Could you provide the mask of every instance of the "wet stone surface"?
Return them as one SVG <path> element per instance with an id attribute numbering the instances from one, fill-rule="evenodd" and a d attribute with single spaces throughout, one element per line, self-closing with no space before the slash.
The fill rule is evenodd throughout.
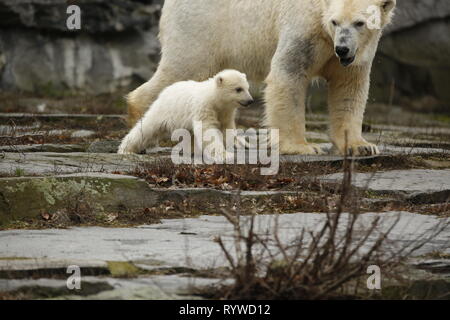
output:
<path id="1" fill-rule="evenodd" d="M 321 184 L 293 189 L 250 189 L 240 192 L 228 189 L 221 177 L 212 177 L 218 186 L 207 188 L 193 182 L 189 185 L 164 187 L 133 176 L 137 168 L 144 166 L 157 168 L 171 162 L 171 148 L 163 147 L 149 149 L 142 155 L 122 156 L 115 153 L 127 130 L 124 115 L 20 114 L 0 114 L 0 242 L 0 294 L 21 291 L 38 298 L 63 299 L 198 299 L 195 288 L 223 282 L 221 277 L 206 278 L 196 272 L 226 267 L 226 259 L 215 239 L 221 235 L 227 248 L 234 249 L 232 225 L 219 213 L 225 208 L 236 210 L 236 197 L 260 209 L 263 201 L 287 201 L 314 202 L 318 199 L 311 197 L 342 183 L 344 157 L 334 154 L 327 133 L 327 117 L 323 115 L 308 115 L 307 136 L 310 141 L 319 144 L 327 154 L 319 156 L 281 155 L 281 166 L 288 164 L 309 164 L 331 169 L 320 174 L 306 168 L 302 176 L 313 181 L 318 180 Z M 358 171 L 353 174 L 352 184 L 365 192 L 363 201 L 388 202 L 394 198 L 404 204 L 434 204 L 444 206 L 450 195 L 449 126 L 431 121 L 426 126 L 376 123 L 364 125 L 365 137 L 380 147 L 381 155 L 349 159 Z M 436 236 L 435 229 L 449 220 L 447 215 L 422 210 L 420 214 L 390 209 L 362 214 L 357 223 L 356 242 L 376 216 L 382 219 L 377 233 L 385 231 L 399 218 L 384 248 L 386 254 L 430 236 L 408 265 L 409 272 L 416 269 L 449 281 L 450 230 L 447 226 Z M 131 217 L 135 209 L 142 215 L 168 211 L 177 213 L 181 207 L 201 203 L 191 213 L 145 223 L 124 223 L 118 228 L 106 228 L 104 224 L 57 229 L 39 223 L 40 230 L 27 230 L 20 222 L 48 219 L 73 207 L 67 203 L 95 203 L 93 215 L 102 213 L 106 218 Z M 306 212 L 282 211 L 281 215 L 261 214 L 256 217 L 256 231 L 263 235 L 272 229 L 278 216 L 281 242 L 290 244 L 303 228 L 315 232 L 326 219 L 326 214 L 302 210 Z M 67 265 L 79 265 L 84 275 L 85 290 L 76 294 L 64 288 Z M 245 127 L 258 126 L 262 111 L 253 107 L 240 115 L 238 124 Z M 338 232 L 341 236 L 349 215 L 344 214 Z M 10 221 L 15 221 L 13 230 L 1 230 Z M 362 254 L 373 242 L 372 237 L 361 249 Z M 241 225 L 246 229 L 248 217 L 243 216 Z M 329 204 L 333 213 L 336 205 L 333 198 Z M 243 214 L 249 214 L 248 206 L 242 206 Z M 445 258 L 434 258 L 437 252 Z"/>
<path id="2" fill-rule="evenodd" d="M 213 242 L 213 237 L 222 236 L 225 244 L 234 255 L 233 231 L 225 217 L 203 216 L 197 219 L 163 220 L 163 224 L 119 229 L 95 228 L 75 228 L 67 230 L 50 230 L 34 231 L 18 230 L 4 231 L 0 233 L 0 246 L 2 250 L 0 260 L 0 291 L 9 292 L 25 287 L 56 288 L 63 287 L 65 281 L 57 280 L 58 270 L 62 271 L 69 265 L 79 265 L 86 276 L 83 281 L 90 284 L 103 283 L 110 285 L 99 292 L 82 296 L 64 292 L 54 298 L 61 299 L 165 299 L 192 298 L 196 288 L 222 282 L 222 279 L 207 279 L 189 276 L 185 270 L 202 270 L 227 266 L 226 260 L 217 243 Z M 427 239 L 420 250 L 414 253 L 418 258 L 411 263 L 416 268 L 439 274 L 445 278 L 450 274 L 448 260 L 435 261 L 419 257 L 437 251 L 449 255 L 450 228 L 446 227 L 441 233 L 431 239 L 426 238 L 433 234 L 441 221 L 433 217 L 400 212 L 384 212 L 378 232 L 386 231 L 398 219 L 397 224 L 392 231 L 384 248 L 387 255 L 392 254 L 406 245 L 413 246 Z M 282 242 L 288 244 L 295 239 L 301 229 L 318 230 L 327 217 L 323 214 L 300 213 L 296 214 L 278 216 L 279 234 Z M 122 261 L 122 263 L 132 264 L 134 269 L 141 270 L 141 277 L 137 272 L 133 278 L 128 274 L 127 279 L 110 277 L 115 272 L 110 261 Z M 255 226 L 258 234 L 263 234 L 275 226 L 275 218 L 272 214 L 256 217 Z M 357 221 L 357 229 L 364 230 L 378 214 L 365 214 Z M 168 269 L 179 270 L 176 275 L 146 275 L 142 273 Z M 27 275 L 41 275 L 40 280 L 22 279 Z M 339 234 L 345 229 L 347 216 L 344 214 Z M 248 226 L 248 218 L 241 218 L 242 228 Z M 362 253 L 369 248 L 370 241 L 361 249 Z M 48 279 L 49 272 L 53 279 Z"/>
<path id="3" fill-rule="evenodd" d="M 94 300 L 136 300 L 143 299 L 147 300 L 190 299 L 201 299 L 201 297 L 193 295 L 199 288 L 225 282 L 223 280 L 194 277 L 187 274 L 181 274 L 177 275 L 167 275 L 143 276 L 135 278 L 113 278 L 109 276 L 84 276 L 81 290 L 66 290 L 66 279 L 53 279 L 49 278 L 31 279 L 0 279 L 0 292 L 12 292 L 16 290 L 24 290 L 24 288 L 35 288 L 36 291 L 45 289 L 50 292 L 58 290 L 61 291 L 54 294 L 54 299 L 73 300 L 85 299 Z"/>
<path id="4" fill-rule="evenodd" d="M 104 172 L 125 171 L 134 169 L 139 163 L 146 162 L 170 160 L 171 154 L 171 148 L 156 148 L 147 150 L 147 154 L 143 155 L 119 155 L 111 152 L 111 147 L 117 148 L 119 142 L 115 141 L 105 142 L 92 145 L 88 148 L 88 152 L 73 152 L 81 146 L 49 146 L 49 148 L 57 148 L 59 152 L 26 152 L 26 148 L 33 148 L 37 151 L 45 147 L 39 145 L 31 147 L 27 146 L 20 146 L 15 152 L 7 151 L 15 148 L 8 146 L 4 148 L 6 153 L 0 154 L 1 159 L 0 166 L 0 174 L 9 175 L 16 170 L 22 170 L 28 175 L 43 175 L 80 172 Z M 354 160 L 361 160 L 396 155 L 408 155 L 449 153 L 442 149 L 430 148 L 415 148 L 387 146 L 381 146 L 381 155 L 369 157 L 359 157 Z M 283 155 L 280 156 L 280 162 L 297 163 L 307 162 L 342 163 L 345 157 L 330 154 L 321 156 Z M 256 150 L 251 150 L 246 153 L 248 158 L 252 153 L 254 158 L 258 159 Z M 331 144 L 322 144 L 323 149 L 330 152 L 331 148 Z M 65 149 L 72 149 L 70 153 L 60 153 Z M 99 151 L 104 153 L 89 152 L 89 150 Z M 24 152 L 17 152 L 20 150 Z"/>
<path id="5" fill-rule="evenodd" d="M 85 172 L 109 172 L 133 170 L 139 163 L 155 161 L 156 157 L 139 155 L 125 156 L 114 154 L 76 153 L 59 153 L 49 152 L 43 153 L 38 152 L 34 153 L 5 153 L 0 164 L 0 173 L 4 175 L 11 175 L 18 170 L 22 171 L 24 175 L 50 175 L 65 174 Z"/>
<path id="6" fill-rule="evenodd" d="M 0 146 L 0 152 L 11 153 L 22 153 L 41 152 L 60 153 L 81 152 L 85 152 L 87 148 L 85 145 L 65 144 L 36 144 L 32 145 L 18 145 Z"/>
<path id="7" fill-rule="evenodd" d="M 161 224 L 144 226 L 133 228 L 112 229 L 95 227 L 89 228 L 75 228 L 67 230 L 21 230 L 1 231 L 0 242 L 3 256 L 37 258 L 46 257 L 54 259 L 95 259 L 107 261 L 161 261 L 154 268 L 168 267 L 211 268 L 223 266 L 225 261 L 218 245 L 212 241 L 215 236 L 225 236 L 227 245 L 232 245 L 233 228 L 222 216 L 203 216 L 199 218 L 186 219 L 164 220 Z M 434 217 L 402 212 L 388 212 L 382 214 L 382 222 L 377 232 L 385 231 L 400 217 L 399 221 L 391 233 L 388 248 L 393 249 L 405 243 L 414 242 L 422 236 L 431 235 L 442 220 Z M 304 213 L 279 215 L 280 238 L 286 243 L 292 242 L 302 228 L 313 231 L 318 230 L 326 218 L 326 214 Z M 450 230 L 447 226 L 444 231 L 434 239 L 429 240 L 416 255 L 420 255 L 435 251 L 449 252 Z M 260 234 L 274 228 L 276 215 L 261 215 L 256 218 L 255 225 Z M 358 222 L 358 228 L 362 229 L 368 226 L 378 214 L 363 214 Z M 242 217 L 242 225 L 247 226 L 248 218 Z M 347 215 L 342 221 L 342 226 L 345 226 Z"/>
<path id="8" fill-rule="evenodd" d="M 444 203 L 450 199 L 450 170 L 424 170 L 414 169 L 412 170 L 396 170 L 384 172 L 368 173 L 355 173 L 352 182 L 356 187 L 382 194 L 403 194 L 409 198 L 418 201 L 421 199 L 423 203 Z M 342 181 L 343 175 L 339 173 L 321 177 L 325 181 Z"/>

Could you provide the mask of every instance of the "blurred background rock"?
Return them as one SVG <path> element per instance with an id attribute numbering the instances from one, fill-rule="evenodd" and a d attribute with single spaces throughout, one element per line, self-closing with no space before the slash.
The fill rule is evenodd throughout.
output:
<path id="1" fill-rule="evenodd" d="M 0 0 L 0 87 L 3 97 L 19 93 L 29 99 L 36 97 L 58 97 L 68 95 L 99 95 L 108 96 L 120 93 L 119 111 L 124 111 L 121 95 L 150 78 L 159 61 L 158 22 L 163 0 L 82 0 L 76 1 L 54 0 Z M 370 102 L 399 105 L 417 111 L 450 112 L 450 0 L 398 0 L 397 15 L 392 25 L 386 30 L 374 63 Z M 69 31 L 66 26 L 68 4 L 78 4 L 82 11 L 82 29 L 78 31 Z M 325 105 L 324 88 L 314 88 L 308 104 L 314 107 Z M 1 109 L 8 108 L 8 103 L 2 103 Z M 89 104 L 85 100 L 81 103 L 89 109 Z"/>

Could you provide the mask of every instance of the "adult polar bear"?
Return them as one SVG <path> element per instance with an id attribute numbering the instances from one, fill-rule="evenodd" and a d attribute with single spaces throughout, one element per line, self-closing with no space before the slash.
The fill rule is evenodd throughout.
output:
<path id="1" fill-rule="evenodd" d="M 134 124 L 155 100 L 164 88 L 178 81 L 192 79 L 200 81 L 207 79 L 222 69 L 233 68 L 247 74 L 250 80 L 266 82 L 265 96 L 266 104 L 266 126 L 280 130 L 280 152 L 284 154 L 316 154 L 322 152 L 317 145 L 307 143 L 305 136 L 305 98 L 308 86 L 314 77 L 322 77 L 328 81 L 330 124 L 330 137 L 337 151 L 343 154 L 348 152 L 354 155 L 371 155 L 379 152 L 376 146 L 367 142 L 362 136 L 362 122 L 368 96 L 371 66 L 383 28 L 390 22 L 397 0 L 171 0 L 165 0 L 160 23 L 160 39 L 162 46 L 162 57 L 158 68 L 152 79 L 128 95 L 128 110 L 130 124 Z M 370 9 L 378 18 L 379 26 L 369 26 L 367 20 Z"/>

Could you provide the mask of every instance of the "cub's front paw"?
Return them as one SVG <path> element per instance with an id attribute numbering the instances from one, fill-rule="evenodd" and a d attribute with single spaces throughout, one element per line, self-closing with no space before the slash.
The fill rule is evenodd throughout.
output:
<path id="1" fill-rule="evenodd" d="M 320 145 L 307 143 L 305 144 L 290 144 L 292 143 L 285 144 L 281 143 L 280 146 L 280 153 L 290 155 L 288 154 L 295 155 L 295 154 L 302 155 L 321 155 L 326 153 L 321 149 Z"/>
<path id="2" fill-rule="evenodd" d="M 127 148 L 124 146 L 120 146 L 118 149 L 117 154 L 126 155 L 136 154 L 136 152 L 134 152 L 134 150 L 129 149 L 131 148 Z"/>
<path id="3" fill-rule="evenodd" d="M 131 155 L 136 154 L 136 153 L 128 151 L 119 150 L 117 153 L 123 155 Z"/>
<path id="4" fill-rule="evenodd" d="M 235 147 L 239 149 L 241 148 L 244 149 L 251 149 L 251 147 L 249 143 L 248 142 L 245 137 L 241 136 L 237 136 L 235 142 Z"/>
<path id="5" fill-rule="evenodd" d="M 211 157 L 206 158 L 209 159 L 215 164 L 234 164 L 235 160 L 234 153 L 227 152 L 223 152 L 216 155 L 214 155 Z"/>

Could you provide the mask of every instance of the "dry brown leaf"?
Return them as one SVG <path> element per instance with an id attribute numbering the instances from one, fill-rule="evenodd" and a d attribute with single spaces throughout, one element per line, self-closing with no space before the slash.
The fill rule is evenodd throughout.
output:
<path id="1" fill-rule="evenodd" d="M 41 215 L 43 219 L 47 221 L 51 219 L 51 215 L 47 212 L 42 212 Z"/>

